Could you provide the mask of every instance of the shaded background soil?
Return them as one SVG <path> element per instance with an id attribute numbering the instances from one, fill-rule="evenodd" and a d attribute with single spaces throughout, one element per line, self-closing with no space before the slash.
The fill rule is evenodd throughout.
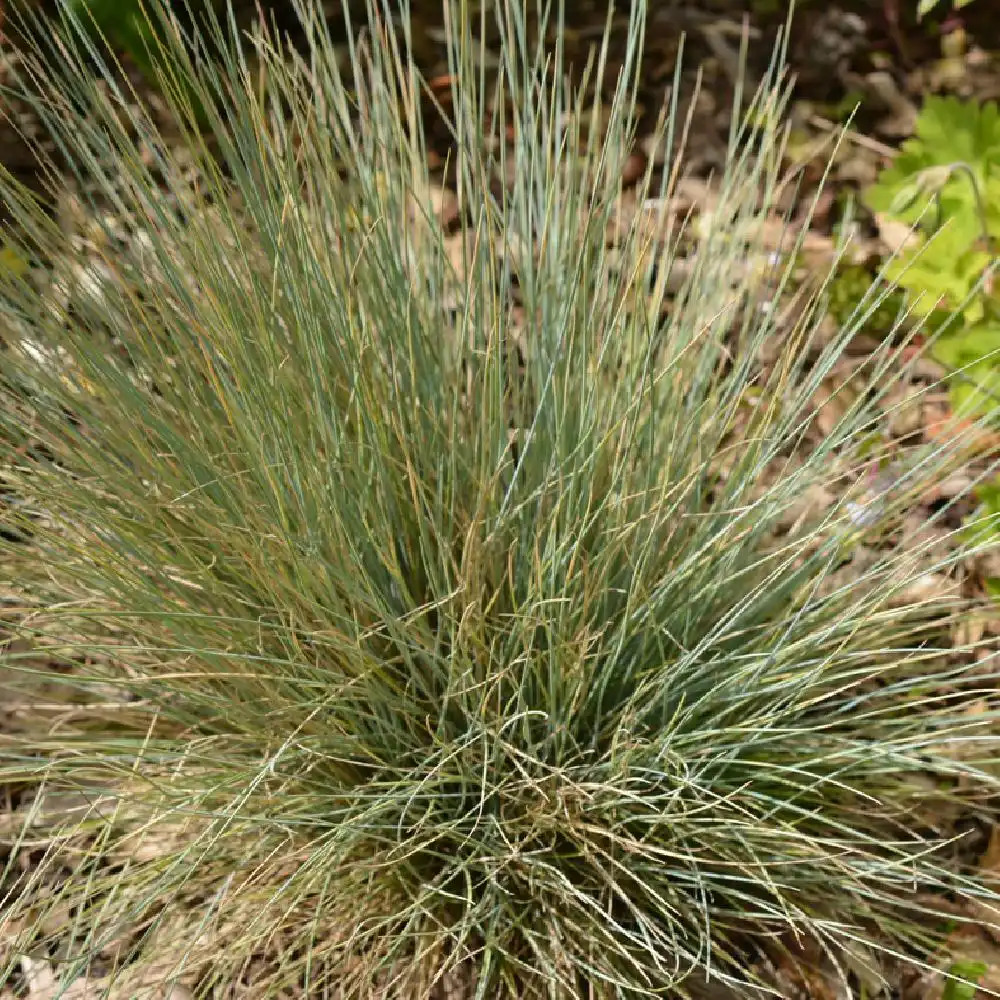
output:
<path id="1" fill-rule="evenodd" d="M 876 141 L 894 142 L 907 134 L 912 123 L 911 106 L 925 94 L 945 92 L 986 100 L 1000 97 L 1000 24 L 994 0 L 976 0 L 957 13 L 950 10 L 950 0 L 941 0 L 932 15 L 918 22 L 915 0 L 845 0 L 831 4 L 813 0 L 800 0 L 792 17 L 788 52 L 797 101 L 809 102 L 824 120 L 841 123 L 858 107 L 852 127 Z M 641 105 L 654 120 L 672 81 L 683 37 L 685 67 L 703 70 L 702 114 L 698 118 L 699 130 L 725 134 L 734 79 L 740 68 L 740 48 L 746 33 L 748 81 L 758 80 L 771 60 L 775 41 L 789 17 L 786 0 L 652 0 L 642 75 Z M 420 69 L 431 79 L 447 70 L 442 42 L 443 0 L 413 0 L 411 7 L 415 56 Z M 603 0 L 566 0 L 567 57 L 581 67 L 605 23 L 608 8 Z M 3 110 L 13 120 L 0 130 L 0 162 L 28 183 L 37 182 L 37 164 L 28 144 L 18 136 L 18 129 L 37 136 L 37 125 L 23 107 L 7 103 Z M 291 0 L 236 0 L 239 21 L 246 27 L 261 15 L 295 38 L 302 38 Z M 329 0 L 323 5 L 335 37 L 347 38 L 343 0 Z M 47 17 L 57 9 L 58 0 L 44 0 L 33 7 Z M 356 24 L 365 4 L 356 1 L 345 6 Z M 3 27 L 9 38 L 17 36 L 15 18 L 9 12 Z M 613 7 L 624 18 L 631 4 L 618 0 Z M 180 0 L 174 5 L 182 17 L 189 5 Z"/>

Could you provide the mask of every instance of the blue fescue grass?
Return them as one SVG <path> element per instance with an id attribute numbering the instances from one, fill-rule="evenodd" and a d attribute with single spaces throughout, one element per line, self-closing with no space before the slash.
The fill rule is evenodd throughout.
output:
<path id="1" fill-rule="evenodd" d="M 122 251 L 103 233 L 81 248 L 7 178 L 19 249 L 41 260 L 106 265 L 114 279 L 63 309 L 16 277 L 4 279 L 3 307 L 18 338 L 5 357 L 6 439 L 42 442 L 49 458 L 29 465 L 11 451 L 9 476 L 33 514 L 31 546 L 8 546 L 5 565 L 36 610 L 24 628 L 75 666 L 62 680 L 92 705 L 41 736 L 3 741 L 3 777 L 79 794 L 79 809 L 46 820 L 46 855 L 0 909 L 11 956 L 60 942 L 65 982 L 93 972 L 96 957 L 115 953 L 125 993 L 149 974 L 180 977 L 200 996 L 229 996 L 252 963 L 264 964 L 253 995 L 427 997 L 457 982 L 473 997 L 644 997 L 754 979 L 755 942 L 812 940 L 846 979 L 859 953 L 927 961 L 943 912 L 932 900 L 995 898 L 952 860 L 941 809 L 981 814 L 997 790 L 992 714 L 968 712 L 995 682 L 981 671 L 973 684 L 947 654 L 947 632 L 962 602 L 905 600 L 911 583 L 932 568 L 945 573 L 969 552 L 967 540 L 934 557 L 899 535 L 847 583 L 830 581 L 868 528 L 841 502 L 779 534 L 777 526 L 810 486 L 863 474 L 882 399 L 901 365 L 890 344 L 872 358 L 868 387 L 831 431 L 817 436 L 811 399 L 863 322 L 865 305 L 831 340 L 820 340 L 821 296 L 786 323 L 792 264 L 767 264 L 761 229 L 780 181 L 785 87 L 778 68 L 737 119 L 716 211 L 685 236 L 663 209 L 680 169 L 683 124 L 669 108 L 660 138 L 675 150 L 662 183 L 649 170 L 638 186 L 650 212 L 609 247 L 631 136 L 645 12 L 636 5 L 620 76 L 600 48 L 587 73 L 606 97 L 599 108 L 567 81 L 561 48 L 534 44 L 517 0 L 497 3 L 500 67 L 485 74 L 472 9 L 449 7 L 450 121 L 461 226 L 450 238 L 431 208 L 419 77 L 380 9 L 351 47 L 347 80 L 314 9 L 302 7 L 309 52 L 295 59 L 271 36 L 234 48 L 218 29 L 215 65 L 167 29 L 160 85 L 182 128 L 163 142 L 109 65 L 92 85 L 84 32 L 35 46 L 32 98 L 87 188 L 146 235 Z M 906 474 L 880 514 L 887 520 L 961 459 L 962 437 L 902 450 Z M 40 902 L 40 885 L 69 852 L 78 867 Z M 683 246 L 688 270 L 679 293 L 666 291 Z M 73 917 L 53 932 L 40 915 L 59 905 Z M 782 337 L 778 361 L 762 364 L 762 348 Z"/>

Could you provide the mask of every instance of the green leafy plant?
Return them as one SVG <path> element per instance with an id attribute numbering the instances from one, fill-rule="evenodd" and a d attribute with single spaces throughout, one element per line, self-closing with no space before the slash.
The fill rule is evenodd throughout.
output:
<path id="1" fill-rule="evenodd" d="M 873 277 L 870 267 L 852 264 L 841 264 L 837 269 L 834 280 L 830 283 L 827 304 L 827 308 L 832 318 L 839 324 L 851 323 L 855 317 L 859 303 L 867 300 L 872 295 Z M 865 324 L 867 329 L 887 332 L 897 328 L 901 315 L 905 308 L 902 291 L 895 289 L 879 290 L 883 292 L 877 302 L 873 302 Z"/>
<path id="2" fill-rule="evenodd" d="M 906 141 L 892 165 L 886 168 L 865 196 L 870 209 L 915 227 L 914 245 L 903 250 L 887 267 L 887 275 L 910 293 L 909 305 L 915 316 L 924 318 L 930 334 L 939 329 L 933 351 L 938 360 L 959 372 L 952 382 L 955 410 L 993 414 L 997 409 L 996 372 L 1000 342 L 1000 302 L 994 292 L 991 274 L 1000 232 L 1000 113 L 995 103 L 962 102 L 954 98 L 928 98 L 918 117 L 914 138 Z M 960 309 L 960 321 L 952 314 Z M 941 325 L 942 309 L 947 322 Z"/>
<path id="3" fill-rule="evenodd" d="M 303 7 L 309 58 L 293 58 L 275 37 L 257 40 L 258 76 L 237 49 L 218 66 L 198 65 L 167 29 L 183 148 L 89 75 L 80 39 L 36 40 L 33 103 L 82 175 L 107 241 L 71 240 L 9 176 L 0 180 L 24 258 L 52 262 L 53 296 L 0 271 L 1 305 L 12 332 L 0 393 L 3 440 L 36 442 L 2 456 L 32 545 L 5 545 L 3 566 L 26 603 L 20 628 L 60 669 L 8 652 L 11 688 L 47 681 L 30 728 L 0 738 L 0 779 L 19 789 L 0 909 L 0 980 L 20 960 L 47 961 L 58 983 L 127 997 L 176 980 L 197 996 L 625 998 L 767 981 L 760 955 L 820 956 L 841 981 L 866 952 L 923 960 L 954 900 L 997 898 L 956 866 L 942 807 L 973 815 L 996 789 L 997 740 L 970 724 L 968 708 L 996 679 L 951 663 L 944 634 L 960 603 L 907 596 L 930 556 L 884 526 L 957 459 L 959 442 L 903 449 L 891 489 L 870 481 L 871 441 L 898 357 L 889 347 L 871 359 L 869 385 L 821 432 L 811 403 L 861 322 L 821 339 L 821 298 L 783 310 L 792 274 L 758 267 L 782 176 L 784 86 L 770 79 L 735 130 L 715 209 L 681 240 L 666 216 L 673 170 L 640 179 L 635 220 L 621 225 L 623 169 L 632 145 L 645 10 L 633 4 L 620 73 L 611 71 L 606 39 L 583 84 L 567 81 L 559 31 L 530 33 L 524 3 L 497 3 L 498 67 L 488 74 L 466 4 L 449 8 L 450 96 L 437 108 L 451 126 L 454 220 L 427 168 L 420 79 L 380 5 L 370 4 L 367 37 L 353 45 L 350 91 L 314 5 Z M 125 249 L 113 241 L 107 202 L 145 228 Z M 812 487 L 841 485 L 844 499 L 816 513 L 797 509 Z M 837 570 L 870 529 L 883 543 L 845 578 Z M 211 127 L 210 143 L 194 121 L 182 86 L 195 87 Z M 682 124 L 668 117 L 656 139 L 669 149 Z M 935 563 L 942 572 L 971 549 L 966 542 Z M 133 153 L 136 133 L 156 152 L 155 164 Z"/>
<path id="4" fill-rule="evenodd" d="M 941 0 L 917 0 L 917 14 L 918 20 L 923 18 L 936 9 L 941 6 Z M 951 0 L 951 9 L 956 10 L 960 10 L 969 5 L 973 0 Z"/>
<path id="5" fill-rule="evenodd" d="M 979 961 L 967 960 L 953 963 L 948 972 L 950 978 L 946 982 L 942 995 L 942 1000 L 974 1000 L 979 982 L 988 970 L 987 964 Z"/>
<path id="6" fill-rule="evenodd" d="M 871 209 L 917 227 L 923 238 L 918 256 L 913 251 L 895 264 L 895 271 L 889 275 L 914 292 L 927 292 L 915 305 L 925 313 L 932 310 L 940 297 L 947 296 L 951 305 L 959 305 L 973 289 L 989 259 L 985 242 L 994 238 L 1000 227 L 1000 112 L 993 101 L 981 105 L 952 98 L 928 97 L 916 121 L 915 135 L 904 143 L 892 164 L 882 171 L 876 183 L 866 192 L 866 202 Z"/>
<path id="7" fill-rule="evenodd" d="M 149 75 L 153 75 L 153 64 L 150 53 L 155 50 L 158 44 L 154 22 L 147 14 L 141 0 L 72 0 L 63 8 L 79 19 L 80 23 L 91 28 L 114 48 L 127 52 L 137 66 Z"/>

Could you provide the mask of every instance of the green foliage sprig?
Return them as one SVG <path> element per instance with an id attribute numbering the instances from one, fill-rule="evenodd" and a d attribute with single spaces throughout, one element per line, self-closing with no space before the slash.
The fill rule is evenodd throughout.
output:
<path id="1" fill-rule="evenodd" d="M 154 22 L 149 16 L 141 0 L 71 0 L 65 9 L 78 18 L 82 24 L 92 29 L 96 35 L 102 37 L 112 47 L 128 53 L 137 66 L 153 80 L 154 68 L 150 53 L 158 47 L 159 39 Z"/>
<path id="2" fill-rule="evenodd" d="M 929 14 L 941 5 L 942 0 L 917 0 L 917 15 L 918 21 Z M 973 0 L 951 0 L 951 8 L 957 11 L 969 5 Z"/>
<path id="3" fill-rule="evenodd" d="M 866 193 L 866 203 L 874 211 L 915 227 L 913 243 L 887 264 L 887 275 L 910 293 L 909 305 L 914 315 L 923 318 L 929 335 L 934 337 L 933 354 L 956 373 L 951 382 L 955 412 L 993 415 L 1000 411 L 1000 300 L 991 280 L 1000 233 L 1000 112 L 994 102 L 982 104 L 935 97 L 927 99 L 918 117 L 914 137 L 904 143 L 897 157 Z"/>

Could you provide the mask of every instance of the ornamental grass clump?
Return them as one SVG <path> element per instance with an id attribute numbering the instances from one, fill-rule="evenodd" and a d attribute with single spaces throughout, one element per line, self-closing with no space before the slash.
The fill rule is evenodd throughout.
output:
<path id="1" fill-rule="evenodd" d="M 894 446 L 890 488 L 860 496 L 878 462 L 888 396 L 909 373 L 904 337 L 875 350 L 837 419 L 818 422 L 813 399 L 884 292 L 876 288 L 833 335 L 823 323 L 823 284 L 793 286 L 794 253 L 773 255 L 786 89 L 778 70 L 739 110 L 711 210 L 676 212 L 685 121 L 668 106 L 653 142 L 668 153 L 623 197 L 623 169 L 632 147 L 644 11 L 634 5 L 622 66 L 612 66 L 607 39 L 571 78 L 559 40 L 514 0 L 490 5 L 482 23 L 456 1 L 447 20 L 450 89 L 426 89 L 407 55 L 407 18 L 396 32 L 373 0 L 366 31 L 352 33 L 346 60 L 308 3 L 298 52 L 263 30 L 237 43 L 225 23 L 206 46 L 161 11 L 158 93 L 171 114 L 145 112 L 69 17 L 55 37 L 36 30 L 21 63 L 22 86 L 68 163 L 87 224 L 74 232 L 6 178 L 11 252 L 46 269 L 47 282 L 18 268 L 2 275 L 4 481 L 18 503 L 3 572 L 23 597 L 18 632 L 34 649 L 5 659 L 7 691 L 47 687 L 30 720 L 0 735 L 0 779 L 20 804 L 1 829 L 0 978 L 45 967 L 58 984 L 111 997 L 153 996 L 151 984 L 178 983 L 197 997 L 636 997 L 746 987 L 798 962 L 869 983 L 894 962 L 932 963 L 945 916 L 987 918 L 994 894 L 977 881 L 957 823 L 984 819 L 998 792 L 989 662 L 968 678 L 947 648 L 962 601 L 912 584 L 947 575 L 970 548 L 969 534 L 934 552 L 907 534 L 905 512 L 962 458 L 976 428 Z M 429 175 L 427 135 L 448 128 L 447 189 Z M 834 500 L 816 509 L 800 503 L 821 485 Z M 483 41 L 486 22 L 500 35 L 493 64 Z"/>

